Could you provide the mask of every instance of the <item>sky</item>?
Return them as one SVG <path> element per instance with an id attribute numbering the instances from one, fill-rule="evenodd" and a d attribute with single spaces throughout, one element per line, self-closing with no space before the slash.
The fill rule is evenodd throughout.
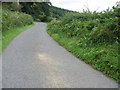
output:
<path id="1" fill-rule="evenodd" d="M 120 1 L 120 0 L 50 0 L 50 2 L 51 2 L 53 6 L 55 6 L 66 9 L 75 11 L 82 12 L 84 8 L 86 10 L 88 7 L 90 11 L 95 11 L 100 12 L 109 8 L 112 8 L 112 6 L 115 6 L 117 1 Z"/>

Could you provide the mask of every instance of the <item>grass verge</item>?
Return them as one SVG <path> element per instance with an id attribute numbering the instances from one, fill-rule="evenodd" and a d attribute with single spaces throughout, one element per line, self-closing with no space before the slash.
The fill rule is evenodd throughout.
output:
<path id="1" fill-rule="evenodd" d="M 118 70 L 119 70 L 118 67 L 118 57 L 119 55 L 117 51 L 118 47 L 116 44 L 108 45 L 100 44 L 102 45 L 96 45 L 92 47 L 89 48 L 84 45 L 83 48 L 81 45 L 81 47 L 77 45 L 80 38 L 75 37 L 71 38 L 67 37 L 64 33 L 53 33 L 52 30 L 49 29 L 51 28 L 47 29 L 48 34 L 56 41 L 67 50 L 72 53 L 72 54 L 78 58 L 83 60 L 86 63 L 90 65 L 94 68 L 102 72 L 108 76 L 114 79 L 118 82 L 120 83 L 120 79 L 118 78 L 120 78 Z"/>
<path id="2" fill-rule="evenodd" d="M 15 37 L 22 32 L 33 26 L 34 24 L 30 25 L 29 25 L 21 27 L 15 28 L 16 29 L 6 31 L 2 33 L 2 39 L 0 39 L 0 43 L 1 42 L 0 44 L 1 44 L 3 45 L 1 45 L 0 46 L 3 46 L 2 47 L 1 49 L 0 47 L 0 52 L 1 54 L 3 50 L 4 52 L 4 50 Z"/>

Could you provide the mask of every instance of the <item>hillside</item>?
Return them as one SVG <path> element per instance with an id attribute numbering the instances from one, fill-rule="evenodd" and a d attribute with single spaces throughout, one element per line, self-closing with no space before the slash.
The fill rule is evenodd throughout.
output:
<path id="1" fill-rule="evenodd" d="M 76 11 L 72 11 L 65 9 L 59 8 L 54 6 L 50 6 L 50 9 L 51 17 L 58 19 L 61 19 L 59 18 L 63 16 L 67 13 L 74 12 Z"/>

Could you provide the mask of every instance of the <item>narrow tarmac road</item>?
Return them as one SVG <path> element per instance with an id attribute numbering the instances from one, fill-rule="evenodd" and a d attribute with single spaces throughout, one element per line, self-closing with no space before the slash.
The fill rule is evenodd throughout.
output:
<path id="1" fill-rule="evenodd" d="M 29 29 L 23 32 L 14 39 L 6 49 L 3 54 L 2 61 L 2 87 L 5 88 L 118 88 L 118 84 L 113 80 L 107 77 L 100 72 L 95 70 L 90 66 L 86 64 L 82 61 L 74 57 L 71 53 L 67 52 L 64 48 L 60 46 L 47 34 L 46 29 L 47 24 L 43 23 L 36 23 L 36 25 Z"/>

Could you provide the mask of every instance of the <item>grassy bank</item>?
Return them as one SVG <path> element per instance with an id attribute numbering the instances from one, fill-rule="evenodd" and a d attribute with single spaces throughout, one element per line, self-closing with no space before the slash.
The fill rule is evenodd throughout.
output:
<path id="1" fill-rule="evenodd" d="M 94 68 L 98 70 L 103 72 L 103 73 L 119 82 L 120 82 L 118 78 L 119 77 L 118 66 L 118 58 L 119 54 L 117 53 L 118 45 L 115 44 L 111 45 L 100 45 L 102 46 L 97 45 L 93 47 L 89 48 L 84 47 L 80 47 L 76 44 L 80 44 L 78 43 L 79 39 L 80 38 L 70 38 L 65 35 L 61 34 L 52 34 L 49 30 L 48 32 L 52 38 L 56 41 L 67 50 L 73 54 L 73 55 L 82 60 L 86 63 L 91 65 Z"/>
<path id="2" fill-rule="evenodd" d="M 105 12 L 101 12 L 99 13 L 95 12 L 93 13 L 89 12 L 77 13 L 71 13 L 67 14 L 60 19 L 59 21 L 57 20 L 55 20 L 50 23 L 49 24 L 47 28 L 48 33 L 61 45 L 78 58 L 81 59 L 88 64 L 89 64 L 94 68 L 101 71 L 108 76 L 114 79 L 118 82 L 120 82 L 119 68 L 118 65 L 118 57 L 120 57 L 119 52 L 118 54 L 119 42 L 119 35 L 120 37 L 119 30 L 119 18 L 118 18 L 120 9 L 114 8 L 113 10 L 109 10 Z"/>
<path id="3" fill-rule="evenodd" d="M 4 50 L 15 37 L 22 32 L 33 26 L 34 24 L 25 26 L 17 28 L 16 28 L 12 30 L 6 31 L 2 33 L 2 51 L 4 51 Z"/>

